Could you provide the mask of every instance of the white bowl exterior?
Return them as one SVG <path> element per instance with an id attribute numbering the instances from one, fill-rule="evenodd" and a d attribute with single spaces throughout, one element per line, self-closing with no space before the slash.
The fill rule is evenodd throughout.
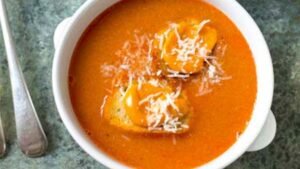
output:
<path id="1" fill-rule="evenodd" d="M 243 34 L 247 41 L 253 54 L 256 67 L 258 87 L 257 96 L 252 116 L 248 126 L 237 142 L 221 155 L 215 159 L 200 167 L 205 169 L 212 168 L 222 168 L 228 165 L 242 155 L 255 140 L 262 128 L 266 120 L 271 105 L 273 92 L 273 71 L 271 57 L 266 43 L 262 34 L 256 24 L 250 16 L 236 1 L 232 0 L 223 1 L 221 0 L 205 0 L 220 10 L 231 19 Z M 52 76 L 53 80 L 53 90 L 56 104 L 61 117 L 69 132 L 79 145 L 89 154 L 98 161 L 111 168 L 128 168 L 112 159 L 99 149 L 88 137 L 81 127 L 74 113 L 69 96 L 68 85 L 68 78 L 69 64 L 75 47 L 81 35 L 92 21 L 101 13 L 110 6 L 119 0 L 87 0 L 73 16 L 65 35 L 62 39 L 61 43 L 57 46 L 53 66 L 53 72 Z"/>
<path id="2" fill-rule="evenodd" d="M 79 8 L 73 16 L 74 20 L 72 20 L 66 31 L 65 29 L 65 35 L 59 44 L 56 49 L 53 65 L 52 79 L 53 81 L 53 89 L 55 101 L 62 120 L 71 135 L 78 144 L 90 155 L 95 159 L 110 168 L 123 169 L 128 168 L 109 157 L 96 146 L 89 138 L 81 126 L 75 115 L 71 104 L 68 87 L 68 78 L 69 64 L 75 47 L 82 34 L 91 22 L 101 13 L 110 6 L 119 0 L 88 0 Z"/>

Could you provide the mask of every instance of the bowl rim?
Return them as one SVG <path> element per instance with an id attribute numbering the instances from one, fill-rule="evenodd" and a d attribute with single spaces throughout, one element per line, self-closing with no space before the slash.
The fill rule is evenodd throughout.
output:
<path id="1" fill-rule="evenodd" d="M 237 1 L 233 0 L 223 2 L 219 0 L 205 0 L 223 12 L 240 30 L 243 35 L 246 39 L 249 46 L 254 56 L 256 51 L 252 51 L 253 45 L 260 45 L 259 49 L 263 56 L 264 61 L 259 62 L 259 68 L 257 65 L 257 61 L 259 57 L 254 57 L 256 68 L 256 73 L 258 77 L 257 94 L 257 99 L 254 106 L 253 115 L 256 111 L 261 112 L 259 118 L 258 115 L 251 117 L 249 125 L 245 130 L 241 137 L 227 150 L 214 159 L 198 168 L 222 168 L 227 166 L 241 156 L 251 145 L 253 143 L 263 127 L 267 117 L 272 102 L 274 83 L 274 78 L 272 62 L 268 47 L 263 35 L 257 25 L 248 13 Z M 79 32 L 75 29 L 84 22 L 84 27 L 88 27 L 89 23 L 96 18 L 95 17 L 89 21 L 83 21 L 85 17 L 95 11 L 95 5 L 104 4 L 104 10 L 120 0 L 105 0 L 101 1 L 93 0 L 88 0 L 76 11 L 62 39 L 55 52 L 52 70 L 52 84 L 54 97 L 57 108 L 61 118 L 67 129 L 75 141 L 79 144 L 82 149 L 99 162 L 111 168 L 126 168 L 128 167 L 110 157 L 93 143 L 88 137 L 81 127 L 77 120 L 74 121 L 74 112 L 67 100 L 69 100 L 69 94 L 63 94 L 68 90 L 65 85 L 67 78 L 60 73 L 67 67 L 67 73 L 70 65 L 65 66 L 64 61 L 68 49 L 72 48 L 71 42 L 77 44 L 78 38 L 74 38 L 74 35 Z M 249 30 L 241 30 L 238 23 L 237 23 L 223 10 L 215 6 L 218 3 L 223 4 L 225 9 L 224 10 L 234 10 L 240 15 L 236 16 L 242 18 L 248 22 L 241 23 L 248 25 L 252 30 L 256 36 L 254 39 L 258 40 L 257 44 L 253 44 L 253 40 L 249 42 L 247 38 L 244 34 L 244 32 Z M 98 12 L 97 16 L 104 11 L 99 11 Z M 73 54 L 74 44 L 71 52 Z M 261 87 L 259 82 L 263 83 Z M 80 37 L 82 33 L 78 35 Z"/>

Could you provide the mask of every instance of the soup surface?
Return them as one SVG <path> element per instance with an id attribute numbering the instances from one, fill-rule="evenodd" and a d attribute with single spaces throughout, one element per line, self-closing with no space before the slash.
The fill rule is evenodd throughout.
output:
<path id="1" fill-rule="evenodd" d="M 243 132 L 251 115 L 256 96 L 257 85 L 255 67 L 251 52 L 243 36 L 232 22 L 222 13 L 210 5 L 198 0 L 126 0 L 118 3 L 99 16 L 89 27 L 81 38 L 73 55 L 69 73 L 69 87 L 72 104 L 79 121 L 87 133 L 97 146 L 113 158 L 129 166 L 136 168 L 190 168 L 202 165 L 223 153 L 237 140 L 239 135 Z M 124 112 L 128 113 L 129 125 L 122 121 L 112 122 L 112 112 L 114 108 L 115 96 L 120 93 L 121 97 L 133 98 L 137 94 L 140 98 L 143 92 L 157 89 L 158 93 L 146 95 L 143 99 L 152 97 L 147 107 L 142 99 L 135 105 L 132 101 L 124 103 Z M 149 121 L 149 115 L 156 109 L 150 106 L 164 99 L 169 101 L 165 110 L 170 114 L 163 112 L 157 121 Z M 169 96 L 175 95 L 175 99 L 168 100 Z M 163 87 L 156 87 L 157 83 Z M 120 89 L 124 90 L 123 96 Z"/>

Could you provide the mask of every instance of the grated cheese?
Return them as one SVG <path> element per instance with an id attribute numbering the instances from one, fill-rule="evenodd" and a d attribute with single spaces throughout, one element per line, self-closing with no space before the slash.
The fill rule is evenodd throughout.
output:
<path id="1" fill-rule="evenodd" d="M 126 41 L 123 45 L 120 50 L 115 53 L 118 58 L 118 61 L 112 64 L 104 63 L 106 64 L 101 65 L 101 71 L 104 77 L 112 78 L 112 84 L 113 88 L 118 88 L 122 97 L 125 96 L 127 87 L 134 81 L 137 82 L 137 89 L 141 91 L 143 84 L 148 83 L 156 87 L 165 87 L 167 82 L 161 81 L 161 77 L 174 78 L 183 79 L 183 80 L 191 78 L 193 83 L 199 84 L 198 93 L 198 97 L 212 92 L 211 85 L 220 84 L 222 81 L 231 79 L 231 77 L 226 75 L 219 60 L 220 56 L 213 56 L 204 44 L 203 40 L 199 35 L 200 32 L 206 24 L 210 22 L 210 20 L 205 20 L 196 25 L 195 31 L 198 36 L 188 37 L 181 37 L 178 30 L 180 24 L 172 23 L 167 30 L 162 33 L 153 35 L 145 34 L 141 34 L 139 30 L 134 31 L 133 39 Z M 189 128 L 189 125 L 183 122 L 179 117 L 183 114 L 175 102 L 182 92 L 181 84 L 175 91 L 169 92 L 157 92 L 139 100 L 138 105 L 144 107 L 147 114 L 147 118 L 148 130 L 153 131 L 165 131 L 175 133 L 181 130 Z M 180 72 L 169 68 L 163 69 L 157 65 L 156 59 L 161 59 L 165 53 L 176 56 L 176 61 L 184 62 Z M 184 68 L 185 64 L 192 59 L 195 55 L 196 56 L 204 60 L 205 65 L 201 71 L 196 75 L 189 74 Z M 171 32 L 175 32 L 177 42 L 177 46 L 170 51 L 164 50 L 164 45 L 168 36 Z M 105 96 L 101 108 L 101 114 L 102 114 L 107 100 L 107 96 Z M 222 52 L 219 54 L 224 55 L 226 47 L 222 48 L 219 46 L 215 47 Z M 153 52 L 157 47 L 160 51 L 159 56 L 154 56 Z M 196 67 L 199 63 L 201 59 L 196 59 L 193 66 Z M 177 115 L 173 116 L 171 111 L 175 111 Z M 154 41 L 158 42 L 158 46 L 154 46 Z M 131 101 L 129 98 L 127 101 Z M 133 103 L 127 103 L 130 105 Z"/>
<path id="2" fill-rule="evenodd" d="M 105 96 L 104 97 L 104 98 L 100 108 L 100 112 L 101 118 L 103 116 L 105 105 L 107 101 L 108 97 L 107 95 Z"/>
<path id="3" fill-rule="evenodd" d="M 172 23 L 168 29 L 161 35 L 157 35 L 155 36 L 160 43 L 159 47 L 161 50 L 161 57 L 162 59 L 165 54 L 170 55 L 176 57 L 176 61 L 179 61 L 183 63 L 182 67 L 181 68 L 181 72 L 188 73 L 184 68 L 188 61 L 192 61 L 192 56 L 196 56 L 199 58 L 205 57 L 207 55 L 208 51 L 206 47 L 206 46 L 201 45 L 203 44 L 203 40 L 200 36 L 199 34 L 202 29 L 206 24 L 210 22 L 210 20 L 205 20 L 201 22 L 200 21 L 199 25 L 196 25 L 196 33 L 194 33 L 198 36 L 188 37 L 182 37 L 179 33 L 179 24 Z M 166 38 L 169 37 L 171 32 L 174 32 L 176 36 L 177 42 L 177 46 L 176 46 L 172 49 L 170 53 L 169 54 L 163 46 Z M 199 62 L 199 59 L 196 59 L 196 61 L 193 66 L 196 67 Z M 173 78 L 173 75 L 169 76 Z"/>
<path id="4" fill-rule="evenodd" d="M 164 93 L 160 92 L 149 96 L 144 99 L 139 103 L 142 104 L 148 103 L 147 104 L 145 108 L 147 112 L 147 116 L 148 128 L 150 130 L 162 130 L 175 133 L 178 131 L 183 129 L 187 127 L 187 125 L 182 122 L 179 118 L 178 116 L 172 116 L 170 110 L 171 109 L 175 111 L 179 114 L 182 114 L 179 109 L 175 103 L 175 101 L 181 93 L 181 88 L 176 91 L 171 93 Z M 163 121 L 162 125 L 160 125 L 162 121 L 163 119 Z M 160 96 L 165 96 L 163 97 L 158 97 Z"/>

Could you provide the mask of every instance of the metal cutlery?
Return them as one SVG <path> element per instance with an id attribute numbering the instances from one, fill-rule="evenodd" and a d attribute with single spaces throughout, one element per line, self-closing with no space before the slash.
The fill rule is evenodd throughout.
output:
<path id="1" fill-rule="evenodd" d="M 5 154 L 6 148 L 5 137 L 4 136 L 3 127 L 1 117 L 0 115 L 0 157 L 1 157 Z"/>
<path id="2" fill-rule="evenodd" d="M 18 62 L 14 44 L 13 40 L 11 36 L 10 28 L 8 23 L 5 5 L 4 0 L 0 0 L 0 18 L 3 35 L 6 50 L 11 84 L 13 99 L 15 116 L 17 135 L 18 143 L 21 149 L 24 154 L 30 157 L 36 157 L 44 154 L 48 144 L 47 139 L 45 135 L 37 115 L 33 104 L 25 81 L 20 67 Z"/>

